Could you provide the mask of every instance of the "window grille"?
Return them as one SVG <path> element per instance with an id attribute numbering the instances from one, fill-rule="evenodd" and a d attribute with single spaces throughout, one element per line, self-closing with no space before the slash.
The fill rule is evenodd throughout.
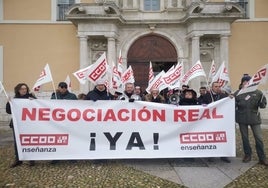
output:
<path id="1" fill-rule="evenodd" d="M 57 21 L 67 21 L 67 20 L 65 16 L 66 11 L 70 8 L 69 7 L 73 5 L 74 3 L 75 5 L 75 0 L 57 0 Z"/>
<path id="2" fill-rule="evenodd" d="M 245 11 L 245 15 L 243 16 L 248 17 L 249 17 L 248 9 L 249 11 L 248 7 L 249 5 L 248 4 L 248 0 L 226 0 L 226 2 L 231 2 L 236 3 L 241 6 L 244 10 Z"/>

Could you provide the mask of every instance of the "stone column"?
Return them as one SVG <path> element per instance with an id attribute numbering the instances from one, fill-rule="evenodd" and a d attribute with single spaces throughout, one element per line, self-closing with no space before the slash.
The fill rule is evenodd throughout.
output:
<path id="1" fill-rule="evenodd" d="M 220 38 L 220 65 L 223 62 L 225 62 L 225 66 L 227 67 L 227 70 L 229 70 L 228 66 L 229 64 L 229 40 L 228 42 L 229 38 L 229 35 L 221 35 Z"/>
<path id="2" fill-rule="evenodd" d="M 168 0 L 167 4 L 167 8 L 172 8 L 173 7 L 172 2 L 174 0 Z"/>
<path id="3" fill-rule="evenodd" d="M 200 61 L 200 35 L 194 35 L 192 38 L 192 63 L 190 67 L 189 65 L 189 70 L 199 59 Z M 196 91 L 198 91 L 200 86 L 200 83 L 198 79 L 193 79 L 190 84 L 190 88 L 191 87 Z"/>
<path id="4" fill-rule="evenodd" d="M 177 8 L 183 8 L 182 1 L 183 0 L 177 0 Z"/>
<path id="5" fill-rule="evenodd" d="M 112 62 L 115 62 L 113 63 L 117 64 L 116 59 L 116 47 L 115 38 L 113 37 L 107 37 L 108 44 L 107 47 L 107 60 L 109 65 L 112 66 Z"/>
<path id="6" fill-rule="evenodd" d="M 139 1 L 141 0 L 133 0 L 133 9 L 138 9 L 139 7 Z"/>
<path id="7" fill-rule="evenodd" d="M 123 0 L 122 2 L 123 4 L 122 8 L 124 9 L 128 8 L 128 1 L 127 0 Z"/>
<path id="8" fill-rule="evenodd" d="M 113 61 L 115 65 L 117 64 L 116 59 L 116 45 L 115 38 L 113 37 L 107 37 L 108 44 L 107 45 L 107 58 L 108 64 L 111 68 L 113 64 Z M 112 79 L 110 74 L 108 77 L 109 81 L 110 80 Z"/>
<path id="9" fill-rule="evenodd" d="M 89 65 L 88 62 L 88 36 L 84 35 L 80 35 L 82 36 L 78 36 L 80 40 L 80 69 L 87 67 Z M 89 85 L 87 84 L 80 84 L 80 93 L 86 93 L 84 94 L 88 93 L 89 89 Z"/>

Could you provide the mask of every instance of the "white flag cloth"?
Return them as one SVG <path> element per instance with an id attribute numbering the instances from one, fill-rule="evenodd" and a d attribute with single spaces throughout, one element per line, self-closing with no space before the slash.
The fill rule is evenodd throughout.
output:
<path id="1" fill-rule="evenodd" d="M 175 66 L 173 64 L 168 71 L 166 73 L 170 72 L 170 71 L 174 70 Z"/>
<path id="2" fill-rule="evenodd" d="M 220 87 L 225 87 L 223 86 L 228 85 L 226 84 L 231 82 L 230 81 L 228 71 L 226 67 L 225 68 L 225 63 L 223 62 L 219 68 L 217 72 L 213 78 L 212 79 L 211 83 L 216 82 L 218 82 L 220 85 Z"/>
<path id="3" fill-rule="evenodd" d="M 208 81 L 211 81 L 214 76 L 215 76 L 216 72 L 216 68 L 214 60 L 213 60 L 211 64 L 211 65 L 208 77 Z"/>
<path id="4" fill-rule="evenodd" d="M 0 95 L 3 91 L 4 93 L 8 100 L 9 98 L 2 83 L 0 80 Z"/>
<path id="5" fill-rule="evenodd" d="M 118 60 L 117 70 L 120 76 L 122 76 L 123 72 L 123 64 L 122 53 L 120 49 Z"/>
<path id="6" fill-rule="evenodd" d="M 206 77 L 205 71 L 204 70 L 200 61 L 199 60 L 195 63 L 196 64 L 192 66 L 191 69 L 186 72 L 182 78 L 181 83 L 182 81 L 182 83 L 187 85 L 189 81 L 197 77 L 202 76 Z"/>
<path id="7" fill-rule="evenodd" d="M 119 73 L 116 66 L 115 66 L 113 62 L 113 67 L 112 82 L 112 88 L 116 91 L 123 93 L 124 87 L 123 89 L 123 85 L 120 74 Z"/>
<path id="8" fill-rule="evenodd" d="M 45 68 L 44 68 L 35 84 L 34 83 L 33 90 L 37 91 L 40 90 L 35 88 L 40 88 L 40 86 L 46 83 L 52 82 L 53 81 L 50 69 L 48 64 L 46 64 Z"/>
<path id="9" fill-rule="evenodd" d="M 265 84 L 267 82 L 268 78 L 268 64 L 265 65 L 259 70 L 258 71 L 250 80 L 248 83 L 248 85 L 244 88 L 243 88 L 239 91 L 237 95 L 249 92 L 255 91 L 258 87 L 261 84 Z"/>
<path id="10" fill-rule="evenodd" d="M 182 73 L 183 65 L 181 62 L 179 65 L 179 63 L 171 70 L 170 70 L 163 75 L 163 80 L 165 84 L 166 85 L 171 89 L 173 89 L 177 87 L 180 87 L 180 80 L 182 76 Z"/>
<path id="11" fill-rule="evenodd" d="M 123 84 L 130 83 L 135 83 L 135 80 L 133 71 L 131 66 L 129 66 L 127 70 L 122 74 L 121 79 Z"/>
<path id="12" fill-rule="evenodd" d="M 106 53 L 104 52 L 92 66 L 86 71 L 85 75 L 88 80 L 94 84 L 96 84 L 96 81 L 103 78 L 107 72 L 108 70 L 108 65 L 106 57 Z"/>
<path id="13" fill-rule="evenodd" d="M 4 87 L 1 81 L 0 82 L 0 94 L 4 91 Z"/>
<path id="14" fill-rule="evenodd" d="M 92 65 L 91 65 L 87 67 L 79 70 L 73 73 L 73 74 L 77 79 L 80 83 L 81 84 L 86 84 L 87 80 L 86 76 L 85 75 L 85 74 L 89 69 Z"/>
<path id="15" fill-rule="evenodd" d="M 65 80 L 66 85 L 67 83 L 68 89 L 71 93 L 72 90 L 72 88 L 71 81 L 69 75 L 68 74 Z"/>
<path id="16" fill-rule="evenodd" d="M 154 74 L 152 64 L 152 63 L 150 60 L 149 66 L 149 70 L 148 81 L 148 85 L 152 82 L 154 78 Z"/>
<path id="17" fill-rule="evenodd" d="M 158 74 L 157 74 L 153 80 L 148 86 L 146 89 L 147 93 L 150 93 L 152 89 L 158 89 L 159 91 L 159 92 L 167 87 L 165 84 L 163 80 L 163 78 L 162 78 L 165 73 L 163 70 Z"/>

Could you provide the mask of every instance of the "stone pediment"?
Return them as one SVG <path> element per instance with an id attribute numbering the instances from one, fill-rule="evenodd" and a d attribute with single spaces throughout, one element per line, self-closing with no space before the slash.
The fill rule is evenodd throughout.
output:
<path id="1" fill-rule="evenodd" d="M 187 6 L 186 5 L 180 8 L 175 8 L 171 9 L 165 8 L 159 11 L 152 11 L 148 12 L 140 10 L 140 8 L 124 8 L 119 6 L 113 2 L 107 1 L 107 3 L 88 3 L 76 4 L 71 7 L 66 14 L 66 17 L 76 25 L 81 21 L 90 20 L 103 20 L 117 21 L 121 24 L 146 24 L 155 23 L 162 24 L 160 23 L 166 24 L 171 23 L 169 24 L 184 23 L 192 19 L 216 19 L 214 18 L 221 19 L 230 20 L 231 22 L 237 19 L 244 18 L 245 13 L 242 7 L 241 8 L 238 4 L 226 2 L 218 3 L 212 3 L 200 1 L 201 2 L 194 2 Z"/>

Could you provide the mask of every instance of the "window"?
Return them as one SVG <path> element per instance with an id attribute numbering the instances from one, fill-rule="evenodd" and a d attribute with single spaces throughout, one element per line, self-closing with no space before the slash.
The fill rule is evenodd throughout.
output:
<path id="1" fill-rule="evenodd" d="M 248 17 L 248 0 L 240 0 L 237 2 L 245 11 L 245 16 Z"/>
<path id="2" fill-rule="evenodd" d="M 71 6 L 74 4 L 75 4 L 75 0 L 57 0 L 57 21 L 66 21 L 67 19 L 65 17 L 65 13 L 69 8 Z"/>
<path id="3" fill-rule="evenodd" d="M 246 17 L 250 16 L 248 14 L 248 8 L 249 4 L 248 6 L 248 0 L 224 0 L 227 2 L 231 2 L 236 3 L 242 7 L 244 9 L 245 13 L 245 17 Z"/>
<path id="4" fill-rule="evenodd" d="M 147 11 L 159 11 L 160 9 L 160 0 L 144 0 L 144 10 Z"/>

